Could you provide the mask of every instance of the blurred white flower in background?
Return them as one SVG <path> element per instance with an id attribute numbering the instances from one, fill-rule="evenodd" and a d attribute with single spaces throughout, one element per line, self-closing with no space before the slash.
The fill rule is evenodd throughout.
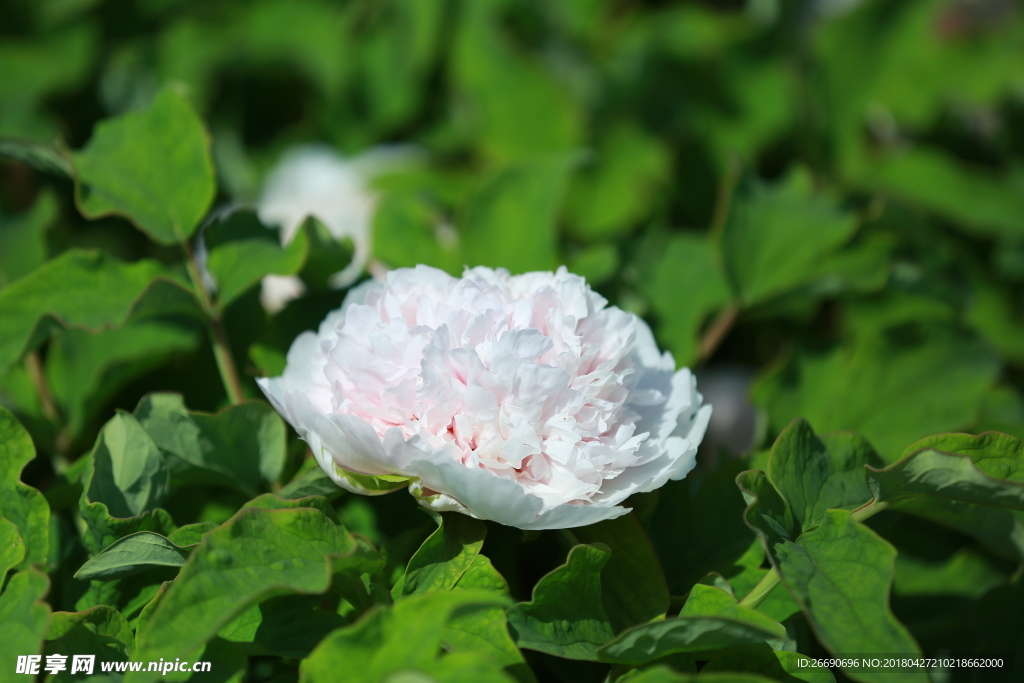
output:
<path id="1" fill-rule="evenodd" d="M 335 288 L 343 288 L 352 284 L 366 268 L 370 255 L 372 221 L 377 202 L 377 195 L 371 187 L 372 178 L 411 162 L 419 153 L 410 146 L 393 146 L 373 148 L 357 156 L 346 158 L 327 145 L 304 145 L 287 150 L 266 179 L 257 206 L 258 217 L 265 226 L 280 229 L 281 244 L 286 245 L 295 237 L 306 218 L 311 215 L 321 222 L 336 241 L 351 240 L 353 251 L 352 261 L 343 269 L 332 276 L 328 284 Z M 262 282 L 261 301 L 268 312 L 275 313 L 305 292 L 305 287 L 297 276 L 267 276 Z"/>
<path id="2" fill-rule="evenodd" d="M 711 414 L 689 369 L 676 370 L 672 354 L 660 352 L 647 324 L 635 315 L 611 306 L 580 277 L 561 270 L 513 275 L 502 269 L 472 268 L 459 279 L 424 265 L 388 271 L 383 282 L 371 281 L 351 290 L 343 307 L 327 316 L 318 333 L 304 332 L 292 344 L 283 376 L 257 380 L 269 400 L 305 440 L 325 472 L 342 487 L 361 493 L 381 492 L 366 485 L 368 479 L 384 477 L 391 487 L 406 486 L 421 504 L 436 510 L 451 510 L 525 529 L 566 528 L 591 524 L 629 512 L 619 504 L 634 493 L 652 491 L 691 472 Z"/>

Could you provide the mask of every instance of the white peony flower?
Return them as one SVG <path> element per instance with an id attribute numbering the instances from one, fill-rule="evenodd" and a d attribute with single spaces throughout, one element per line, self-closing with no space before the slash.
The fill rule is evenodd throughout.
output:
<path id="1" fill-rule="evenodd" d="M 321 145 L 299 146 L 286 152 L 266 180 L 257 208 L 258 217 L 266 225 L 280 228 L 281 243 L 287 245 L 293 239 L 308 215 L 317 218 L 336 240 L 351 239 L 354 249 L 352 263 L 332 277 L 330 285 L 337 288 L 347 287 L 355 281 L 365 268 L 370 255 L 370 233 L 377 197 L 368 183 L 374 176 L 411 160 L 416 154 L 411 148 L 401 146 L 376 148 L 349 159 L 343 158 L 329 147 Z M 280 277 L 273 279 L 264 279 L 261 298 L 280 308 L 304 292 L 296 276 Z"/>
<path id="2" fill-rule="evenodd" d="M 257 380 L 265 395 L 306 441 L 325 472 L 346 489 L 369 494 L 368 484 L 388 488 L 406 484 L 421 503 L 436 510 L 451 510 L 525 529 L 566 528 L 591 524 L 629 512 L 618 504 L 633 493 L 651 491 L 690 472 L 710 417 L 688 368 L 676 372 L 671 353 L 660 353 L 648 326 L 636 316 L 614 307 L 565 269 L 512 276 L 506 271 L 477 267 L 456 278 L 427 266 L 389 271 L 383 283 L 371 281 L 353 290 L 342 307 L 328 316 L 317 333 L 305 332 L 292 343 L 284 376 Z"/>

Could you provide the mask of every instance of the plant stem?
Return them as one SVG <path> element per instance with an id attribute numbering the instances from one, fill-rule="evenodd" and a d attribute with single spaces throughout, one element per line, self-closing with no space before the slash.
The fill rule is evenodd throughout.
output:
<path id="1" fill-rule="evenodd" d="M 55 425 L 59 425 L 60 416 L 55 404 L 44 373 L 38 351 L 34 350 L 26 355 L 24 362 L 30 378 L 37 391 L 41 404 L 42 411 L 45 417 Z"/>
<path id="2" fill-rule="evenodd" d="M 713 321 L 699 341 L 698 352 L 698 362 L 703 363 L 711 356 L 727 335 L 738 317 L 739 307 L 733 302 L 724 308 Z"/>
<path id="3" fill-rule="evenodd" d="M 221 322 L 220 311 L 210 298 L 204 286 L 202 277 L 190 246 L 187 242 L 183 242 L 182 247 L 185 253 L 185 265 L 191 281 L 193 291 L 207 316 L 207 325 L 213 351 L 223 385 L 230 402 L 236 405 L 245 400 L 239 374 L 231 353 L 226 333 Z"/>
<path id="4" fill-rule="evenodd" d="M 781 577 L 777 569 L 773 567 L 750 592 L 750 593 L 739 602 L 739 605 L 753 609 L 760 605 L 771 593 L 774 589 L 781 581 Z"/>
<path id="5" fill-rule="evenodd" d="M 878 501 L 872 500 L 872 501 L 857 509 L 851 513 L 851 518 L 857 522 L 863 522 L 878 513 L 886 509 L 889 505 L 889 501 Z"/>

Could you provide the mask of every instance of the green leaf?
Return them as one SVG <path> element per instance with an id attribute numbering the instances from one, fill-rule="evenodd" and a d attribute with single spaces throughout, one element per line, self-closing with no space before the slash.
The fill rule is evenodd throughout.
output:
<path id="1" fill-rule="evenodd" d="M 779 637 L 777 625 L 768 630 L 748 621 L 719 616 L 686 616 L 654 622 L 629 629 L 598 651 L 598 657 L 604 662 L 638 666 L 675 653 L 708 651 L 743 645 L 760 644 Z"/>
<path id="2" fill-rule="evenodd" d="M 214 415 L 187 410 L 180 395 L 156 393 L 143 397 L 133 414 L 168 459 L 172 474 L 183 482 L 214 483 L 232 487 L 249 496 L 254 496 L 265 490 L 280 477 L 284 465 L 286 445 L 284 424 L 276 412 L 264 402 L 249 402 L 230 407 Z"/>
<path id="3" fill-rule="evenodd" d="M 337 524 L 339 521 L 336 513 L 326 498 L 321 496 L 312 496 L 296 499 L 287 499 L 271 493 L 266 493 L 242 505 L 242 509 L 249 508 L 257 508 L 271 510 L 303 508 L 310 508 L 318 510 L 329 519 Z"/>
<path id="4" fill-rule="evenodd" d="M 120 538 L 98 554 L 86 561 L 74 575 L 74 578 L 84 580 L 110 580 L 136 573 L 155 566 L 172 567 L 179 567 L 184 565 L 191 549 L 178 546 L 165 537 L 152 532 L 143 531 Z"/>
<path id="5" fill-rule="evenodd" d="M 161 91 L 147 108 L 99 123 L 86 147 L 72 156 L 77 175 L 76 198 L 80 209 L 87 218 L 96 218 L 110 214 L 121 214 L 161 245 L 183 242 L 191 236 L 213 200 L 216 188 L 208 138 L 201 121 L 184 98 L 168 87 Z"/>
<path id="6" fill-rule="evenodd" d="M 871 492 L 864 477 L 864 465 L 882 466 L 881 460 L 869 443 L 860 435 L 840 432 L 818 438 L 805 420 L 796 420 L 781 433 L 773 446 L 769 457 L 767 473 L 768 478 L 788 504 L 797 528 L 806 530 L 817 524 L 828 509 L 854 509 L 871 500 Z"/>
<path id="7" fill-rule="evenodd" d="M 643 527 L 634 515 L 625 515 L 615 519 L 576 529 L 572 532 L 581 542 L 589 544 L 602 543 L 611 550 L 611 558 L 601 571 L 601 593 L 603 606 L 615 631 L 663 617 L 669 609 L 670 597 L 667 582 L 658 558 Z"/>
<path id="8" fill-rule="evenodd" d="M 16 527 L 18 539 L 25 545 L 15 566 L 19 570 L 26 569 L 33 563 L 46 563 L 48 558 L 50 529 L 49 525 L 50 509 L 43 495 L 37 490 L 22 483 L 20 479 L 22 470 L 36 455 L 34 446 L 29 435 L 9 410 L 0 405 L 0 514 Z M 18 550 L 12 550 L 8 558 L 18 555 Z M 14 538 L 8 536 L 8 540 L 15 542 Z"/>
<path id="9" fill-rule="evenodd" d="M 46 633 L 46 640 L 53 641 L 46 650 L 63 654 L 96 654 L 99 661 L 108 661 L 113 658 L 122 661 L 127 660 L 135 649 L 134 633 L 122 614 L 108 606 L 99 606 L 80 612 L 53 612 L 50 618 Z"/>
<path id="10" fill-rule="evenodd" d="M 656 666 L 639 672 L 626 678 L 620 679 L 625 683 L 673 683 L 770 683 L 773 679 L 749 673 L 712 673 L 696 675 L 678 673 L 665 666 Z"/>
<path id="11" fill-rule="evenodd" d="M 659 256 L 648 276 L 641 279 L 639 283 L 641 290 L 648 298 L 659 322 L 658 330 L 660 339 L 672 352 L 678 364 L 687 364 L 695 361 L 698 350 L 698 339 L 701 327 L 709 314 L 729 303 L 731 297 L 729 287 L 711 242 L 705 236 L 687 233 L 673 236 Z M 681 306 L 679 292 L 686 292 L 686 304 Z"/>
<path id="12" fill-rule="evenodd" d="M 794 418 L 804 417 L 820 432 L 851 430 L 863 434 L 887 462 L 894 461 L 906 444 L 927 435 L 968 425 L 975 419 L 980 402 L 995 381 L 1000 363 L 988 346 L 974 337 L 951 330 L 932 330 L 922 333 L 919 339 L 903 341 L 880 335 L 862 335 L 847 346 L 838 347 L 824 354 L 795 353 L 788 363 L 759 380 L 751 390 L 754 401 L 766 410 L 773 427 L 780 430 Z"/>
<path id="13" fill-rule="evenodd" d="M 54 194 L 47 190 L 42 192 L 31 208 L 23 213 L 11 216 L 0 215 L 0 289 L 41 265 L 46 257 L 46 231 L 58 216 L 58 206 Z"/>
<path id="14" fill-rule="evenodd" d="M 929 449 L 968 456 L 978 469 L 989 477 L 1024 483 L 1024 444 L 1018 438 L 998 432 L 989 432 L 978 435 L 964 434 L 938 434 L 927 437 L 907 447 L 902 454 L 904 458 L 917 452 Z"/>
<path id="15" fill-rule="evenodd" d="M 154 279 L 164 273 L 163 268 L 156 261 L 144 260 L 129 264 L 118 261 L 100 252 L 68 250 L 0 291 L 0 373 L 4 372 L 26 352 L 41 344 L 56 326 L 78 327 L 93 331 L 123 324 L 136 302 Z"/>
<path id="16" fill-rule="evenodd" d="M 514 671 L 528 671 L 522 655 L 509 635 L 505 610 L 496 606 L 482 605 L 459 610 L 451 616 L 444 629 L 443 642 L 446 649 L 452 652 L 473 652 L 484 656 L 495 665 Z M 477 554 L 472 564 L 456 585 L 456 590 L 485 590 L 507 598 L 509 594 L 508 585 L 486 556 Z"/>
<path id="17" fill-rule="evenodd" d="M 3 666 L 7 676 L 11 676 L 15 670 L 17 655 L 30 655 L 40 653 L 51 609 L 44 599 L 50 588 L 50 580 L 35 567 L 13 574 L 0 596 L 0 641 L 4 644 L 0 661 L 0 666 Z"/>
<path id="18" fill-rule="evenodd" d="M 1024 481 L 1010 481 L 994 478 L 983 473 L 969 456 L 949 453 L 929 449 L 912 454 L 883 469 L 867 468 L 867 478 L 876 502 L 888 502 L 893 509 L 900 509 L 900 501 L 907 498 L 934 497 L 1024 511 Z"/>
<path id="19" fill-rule="evenodd" d="M 958 550 L 950 557 L 939 562 L 928 561 L 902 551 L 896 558 L 893 594 L 899 596 L 961 596 L 971 599 L 977 599 L 1006 581 L 1006 576 L 989 555 L 969 545 Z"/>
<path id="20" fill-rule="evenodd" d="M 167 537 L 174 544 L 182 548 L 200 543 L 204 535 L 218 526 L 215 522 L 206 521 L 187 525 L 179 527 L 170 533 Z"/>
<path id="21" fill-rule="evenodd" d="M 320 594 L 331 588 L 332 562 L 346 563 L 346 555 L 357 561 L 358 545 L 343 528 L 337 526 L 320 512 L 309 508 L 274 510 L 247 508 L 223 525 L 207 534 L 148 618 L 145 628 L 139 628 L 136 661 L 183 657 L 200 647 L 241 612 L 264 599 L 285 593 Z M 129 679 L 152 680 L 154 676 L 129 674 Z"/>
<path id="22" fill-rule="evenodd" d="M 91 454 L 92 458 L 92 469 L 86 475 L 83 494 L 91 502 L 104 505 L 112 516 L 124 518 L 137 516 L 155 509 L 165 498 L 169 485 L 169 474 L 158 448 L 136 419 L 128 413 L 118 412 L 102 429 Z"/>
<path id="23" fill-rule="evenodd" d="M 383 680 L 389 673 L 405 670 L 433 673 L 438 665 L 437 659 L 446 625 L 452 616 L 469 608 L 507 605 L 507 599 L 488 591 L 472 590 L 457 590 L 413 595 L 389 608 L 377 608 L 355 624 L 335 631 L 326 637 L 300 666 L 300 679 L 303 683 L 327 681 L 368 683 Z M 496 671 L 478 667 L 479 673 L 493 676 Z M 465 656 L 473 653 L 457 653 L 443 658 Z M 477 659 L 484 664 L 488 663 L 486 659 Z M 499 677 L 491 680 L 511 680 Z"/>
<path id="24" fill-rule="evenodd" d="M 124 326 L 96 333 L 79 330 L 67 330 L 55 334 L 48 349 L 46 359 L 46 375 L 50 388 L 62 414 L 66 415 L 67 429 L 72 438 L 77 437 L 106 406 L 106 401 L 127 383 L 148 370 L 161 366 L 172 356 L 194 350 L 205 337 L 198 326 L 158 320 L 129 320 Z"/>
<path id="25" fill-rule="evenodd" d="M 767 633 L 773 633 L 775 639 L 783 639 L 786 635 L 786 630 L 784 626 L 767 616 L 753 609 L 740 605 L 737 599 L 720 588 L 700 584 L 696 584 L 691 591 L 679 614 L 679 618 L 688 617 L 709 616 L 724 617 L 737 621 L 745 622 Z"/>
<path id="26" fill-rule="evenodd" d="M 459 513 L 449 512 L 438 515 L 439 528 L 428 537 L 409 561 L 400 592 L 395 595 L 396 599 L 416 594 L 450 590 L 470 568 L 480 553 L 487 529 L 483 522 Z"/>
<path id="27" fill-rule="evenodd" d="M 867 527 L 854 521 L 847 510 L 829 510 L 816 529 L 803 534 L 794 542 L 776 543 L 772 549 L 776 566 L 786 587 L 798 602 L 818 640 L 834 654 L 885 653 L 919 655 L 920 649 L 908 630 L 894 616 L 889 606 L 889 593 L 893 579 L 896 550 Z M 885 672 L 846 672 L 854 680 L 868 682 L 890 680 Z M 904 673 L 907 681 L 929 681 L 927 673 Z"/>
<path id="28" fill-rule="evenodd" d="M 40 143 L 25 139 L 0 137 L 0 156 L 19 162 L 43 172 L 69 178 L 73 177 L 73 169 L 71 164 L 61 151 L 50 145 Z"/>
<path id="29" fill-rule="evenodd" d="M 219 631 L 219 637 L 229 642 L 254 644 L 260 654 L 273 654 L 286 657 L 305 658 L 328 633 L 347 624 L 346 619 L 332 611 L 320 608 L 322 596 L 300 596 L 288 595 L 269 599 L 244 611 Z"/>
<path id="30" fill-rule="evenodd" d="M 0 584 L 1 586 L 9 570 L 20 565 L 26 557 L 26 546 L 18 531 L 18 527 L 12 522 L 0 515 Z"/>
<path id="31" fill-rule="evenodd" d="M 469 199 L 459 225 L 464 262 L 473 266 L 480 265 L 506 268 L 513 273 L 552 269 L 558 263 L 557 240 L 557 214 L 570 169 L 575 161 L 572 157 L 563 156 L 552 160 L 519 163 L 504 168 L 484 180 Z"/>
<path id="32" fill-rule="evenodd" d="M 594 162 L 572 180 L 566 202 L 567 221 L 574 236 L 589 241 L 626 234 L 636 228 L 655 203 L 668 180 L 670 168 L 670 155 L 663 141 L 650 135 L 634 124 L 617 124 L 599 138 L 599 147 Z"/>
<path id="33" fill-rule="evenodd" d="M 288 245 L 282 247 L 276 231 L 272 231 L 261 225 L 253 212 L 239 211 L 207 228 L 204 235 L 209 252 L 206 264 L 216 283 L 218 308 L 224 309 L 268 274 L 291 275 L 298 273 L 306 261 L 309 250 L 309 241 L 306 229 L 300 229 Z"/>
<path id="34" fill-rule="evenodd" d="M 793 540 L 798 534 L 798 528 L 788 503 L 778 492 L 767 477 L 766 473 L 760 470 L 749 470 L 738 474 L 736 482 L 748 507 L 743 515 L 748 526 L 761 534 L 767 541 L 769 549 L 773 543 Z"/>
<path id="35" fill-rule="evenodd" d="M 720 236 L 720 248 L 730 280 L 744 305 L 751 306 L 807 283 L 818 274 L 822 260 L 832 255 L 851 238 L 856 228 L 856 221 L 852 215 L 843 211 L 828 197 L 815 193 L 810 173 L 797 168 L 776 186 L 766 185 L 752 178 L 746 179 L 736 188 L 726 222 Z"/>
<path id="36" fill-rule="evenodd" d="M 455 275 L 459 275 L 464 265 L 459 247 L 454 239 L 443 240 L 436 209 L 419 196 L 411 193 L 394 191 L 384 194 L 374 213 L 372 233 L 372 252 L 375 257 L 394 267 L 414 267 L 420 263 L 439 268 Z"/>
<path id="37" fill-rule="evenodd" d="M 345 490 L 338 486 L 319 466 L 315 465 L 297 476 L 280 490 L 277 494 L 280 498 L 291 499 L 298 499 L 310 496 L 322 496 L 331 500 L 344 494 Z"/>
<path id="38" fill-rule="evenodd" d="M 543 577 L 534 588 L 531 602 L 515 604 L 508 612 L 509 625 L 517 645 L 568 659 L 597 661 L 597 649 L 615 636 L 601 602 L 600 572 L 610 559 L 610 551 L 601 545 L 579 545 L 572 548 L 565 563 Z"/>

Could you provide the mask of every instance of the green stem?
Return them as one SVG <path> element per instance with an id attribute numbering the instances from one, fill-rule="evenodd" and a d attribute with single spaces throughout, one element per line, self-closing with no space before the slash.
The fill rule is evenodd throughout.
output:
<path id="1" fill-rule="evenodd" d="M 863 522 L 878 513 L 886 509 L 889 505 L 889 501 L 878 501 L 872 500 L 872 501 L 857 509 L 851 513 L 851 518 L 856 522 Z"/>
<path id="2" fill-rule="evenodd" d="M 192 251 L 187 242 L 183 242 L 182 246 L 185 253 L 185 265 L 191 281 L 193 291 L 207 316 L 207 325 L 213 351 L 224 388 L 231 403 L 237 405 L 245 400 L 239 374 L 231 354 L 227 336 L 222 324 L 219 310 L 207 293 Z"/>
<path id="3" fill-rule="evenodd" d="M 781 580 L 781 576 L 776 568 L 772 568 L 750 592 L 750 593 L 739 602 L 739 605 L 753 609 L 759 606 L 771 593 Z"/>

